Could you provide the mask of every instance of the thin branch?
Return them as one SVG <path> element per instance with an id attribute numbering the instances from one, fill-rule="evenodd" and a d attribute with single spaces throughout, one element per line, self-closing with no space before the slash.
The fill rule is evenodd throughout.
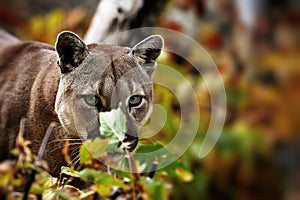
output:
<path id="1" fill-rule="evenodd" d="M 48 143 L 49 138 L 51 135 L 54 127 L 58 125 L 56 124 L 58 123 L 52 122 L 47 129 L 46 133 L 43 139 L 42 144 L 40 148 L 38 153 L 38 157 L 36 161 L 36 162 L 40 162 L 41 161 L 45 151 L 46 147 Z"/>
<path id="2" fill-rule="evenodd" d="M 39 165 L 40 161 L 41 161 L 45 151 L 47 144 L 49 138 L 51 134 L 53 129 L 56 125 L 56 123 L 52 122 L 49 126 L 43 139 L 42 144 L 40 148 L 38 153 L 38 157 L 34 164 L 37 166 Z M 28 179 L 25 186 L 23 200 L 27 200 L 28 198 L 28 196 L 31 186 L 35 179 L 35 175 L 37 174 L 37 171 L 34 169 L 33 168 Z M 20 123 L 20 129 L 19 133 L 23 133 L 24 129 L 25 120 L 23 118 Z"/>

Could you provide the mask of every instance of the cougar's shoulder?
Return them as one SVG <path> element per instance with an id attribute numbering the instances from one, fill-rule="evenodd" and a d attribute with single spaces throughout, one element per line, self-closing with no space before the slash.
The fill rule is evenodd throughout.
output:
<path id="1" fill-rule="evenodd" d="M 27 122 L 39 116 L 33 115 L 33 112 L 29 110 L 31 109 L 35 110 L 40 109 L 36 114 L 46 111 L 55 101 L 55 89 L 57 86 L 59 79 L 59 70 L 55 64 L 56 62 L 56 56 L 55 49 L 49 45 L 37 42 L 22 42 L 18 41 L 5 46 L 4 48 L 0 48 L 0 132 L 0 145 L 3 150 L 0 154 L 0 160 L 10 157 L 8 152 L 13 148 L 18 130 L 21 118 L 25 117 Z M 25 129 L 30 129 L 27 125 Z"/>

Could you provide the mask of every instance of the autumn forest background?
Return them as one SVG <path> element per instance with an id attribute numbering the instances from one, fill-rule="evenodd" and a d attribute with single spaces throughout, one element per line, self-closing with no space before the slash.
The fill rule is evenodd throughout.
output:
<path id="1" fill-rule="evenodd" d="M 159 4 L 161 11 L 152 13 L 157 17 L 154 26 L 166 28 L 181 32 L 191 37 L 204 47 L 216 64 L 222 76 L 226 88 L 227 111 L 225 124 L 221 136 L 213 149 L 205 158 L 199 159 L 198 154 L 198 148 L 202 141 L 209 122 L 210 112 L 209 107 L 210 103 L 207 88 L 200 89 L 197 95 L 201 117 L 197 136 L 190 148 L 184 153 L 180 160 L 193 175 L 188 178 L 165 177 L 161 180 L 168 182 L 170 186 L 165 192 L 169 198 L 174 199 L 282 199 L 293 200 L 300 199 L 300 92 L 300 44 L 300 3 L 296 0 L 265 0 L 261 1 L 239 0 L 169 0 Z M 88 0 L 84 1 L 76 0 L 65 1 L 55 0 L 0 0 L 0 26 L 16 36 L 24 40 L 36 40 L 54 45 L 57 34 L 63 30 L 71 30 L 83 38 L 86 33 L 98 4 L 98 0 Z M 164 106 L 168 114 L 166 125 L 153 139 L 165 144 L 175 135 L 179 116 L 177 99 L 167 90 L 155 85 L 155 102 Z M 195 88 L 200 88 L 203 81 L 201 76 L 187 60 L 173 54 L 165 54 L 159 61 L 179 71 L 188 79 Z M 191 48 L 188 57 L 197 61 L 197 57 Z M 151 1 L 154 7 L 159 1 Z M 183 95 L 185 90 L 181 88 Z"/>

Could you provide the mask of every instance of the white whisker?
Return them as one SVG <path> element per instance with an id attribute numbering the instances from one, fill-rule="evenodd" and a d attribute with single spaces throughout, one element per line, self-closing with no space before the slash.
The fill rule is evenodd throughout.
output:
<path id="1" fill-rule="evenodd" d="M 60 145 L 57 147 L 51 150 L 50 152 L 52 152 L 61 148 L 65 147 L 66 145 L 71 146 L 83 144 L 80 142 L 77 142 L 73 143 Z"/>
<path id="2" fill-rule="evenodd" d="M 82 141 L 85 139 L 75 138 L 64 138 L 60 139 L 53 140 L 50 142 L 47 143 L 50 144 L 54 142 L 70 141 Z"/>
<path id="3" fill-rule="evenodd" d="M 79 151 L 74 151 L 68 156 L 72 157 L 77 154 L 79 154 Z M 72 148 L 71 151 L 75 149 L 76 148 Z"/>
<path id="4" fill-rule="evenodd" d="M 69 166 L 72 162 L 73 166 L 76 166 L 80 160 L 80 154 L 76 155 L 71 161 L 71 163 L 68 163 Z"/>

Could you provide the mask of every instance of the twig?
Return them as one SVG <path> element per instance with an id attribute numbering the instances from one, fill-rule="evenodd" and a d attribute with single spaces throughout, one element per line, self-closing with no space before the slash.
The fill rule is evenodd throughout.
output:
<path id="1" fill-rule="evenodd" d="M 41 161 L 45 151 L 47 144 L 49 138 L 51 134 L 53 129 L 56 125 L 56 123 L 52 122 L 49 126 L 43 139 L 42 144 L 40 148 L 38 153 L 38 157 L 36 161 L 33 163 L 37 166 L 39 165 L 40 161 Z M 35 174 L 36 176 L 37 172 L 35 169 L 32 169 L 32 170 L 29 177 L 28 181 L 27 181 L 25 186 L 23 200 L 27 200 L 28 196 L 31 186 L 35 179 Z M 23 118 L 20 123 L 20 131 L 18 132 L 24 131 L 24 127 L 25 121 Z"/>
<path id="2" fill-rule="evenodd" d="M 71 168 L 74 169 L 74 167 L 71 157 L 70 159 L 69 151 L 70 143 L 67 139 L 67 141 L 65 141 L 65 144 L 62 150 L 62 153 L 66 162 L 67 164 L 68 162 L 68 166 L 69 164 Z"/>
<path id="3" fill-rule="evenodd" d="M 158 162 L 156 159 L 153 163 L 153 164 L 150 171 L 148 175 L 148 177 L 152 179 L 154 176 L 158 166 Z"/>
<path id="4" fill-rule="evenodd" d="M 31 172 L 31 173 L 27 182 L 26 183 L 25 187 L 24 192 L 23 200 L 27 200 L 29 192 L 30 189 L 33 182 L 34 182 L 35 176 L 37 172 L 34 168 Z"/>
<path id="5" fill-rule="evenodd" d="M 52 122 L 47 129 L 46 133 L 43 139 L 42 144 L 40 148 L 38 153 L 38 157 L 36 161 L 37 162 L 40 162 L 41 161 L 45 151 L 49 138 L 51 135 L 54 127 L 58 125 L 56 124 L 58 123 Z M 36 164 L 38 163 L 34 163 Z"/>
<path id="6" fill-rule="evenodd" d="M 100 200 L 101 199 L 98 193 L 96 191 L 93 196 L 93 200 Z"/>
<path id="7" fill-rule="evenodd" d="M 133 183 L 133 187 L 132 191 L 133 199 L 136 199 L 136 195 L 135 191 L 136 187 L 137 184 L 136 184 L 139 180 L 139 176 L 136 165 L 133 158 L 133 152 L 129 152 L 128 155 L 129 168 L 132 173 L 134 177 Z"/>
<path id="8" fill-rule="evenodd" d="M 23 138 L 25 126 L 25 118 L 21 118 L 19 128 L 18 136 L 19 136 Z"/>
<path id="9" fill-rule="evenodd" d="M 139 179 L 137 168 L 135 162 L 133 158 L 133 152 L 129 152 L 128 155 L 128 160 L 130 172 L 133 173 L 133 174 L 136 179 L 136 180 L 140 180 Z"/>

